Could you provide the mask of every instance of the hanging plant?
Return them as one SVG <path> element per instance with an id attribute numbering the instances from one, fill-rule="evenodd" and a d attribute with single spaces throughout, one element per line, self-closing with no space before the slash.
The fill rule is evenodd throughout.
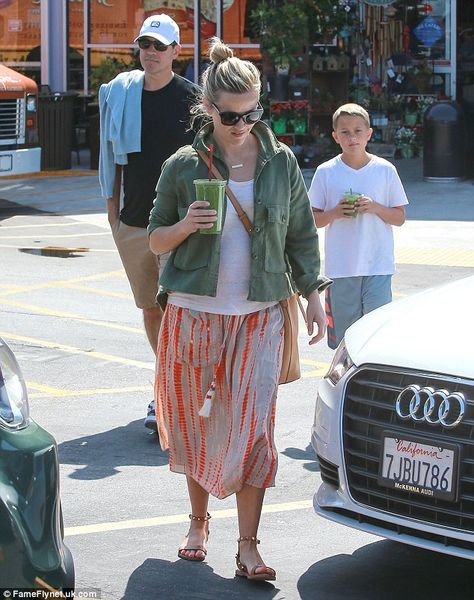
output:
<path id="1" fill-rule="evenodd" d="M 306 10 L 309 23 L 309 30 L 314 38 L 314 41 L 329 41 L 337 35 L 346 38 L 351 36 L 358 22 L 357 10 L 358 6 L 358 0 L 309 0 L 306 4 Z"/>
<path id="2" fill-rule="evenodd" d="M 251 14 L 251 19 L 255 35 L 259 42 L 261 50 L 267 53 L 276 67 L 288 68 L 294 66 L 297 62 L 297 56 L 301 51 L 302 46 L 308 38 L 308 20 L 305 8 L 306 0 L 261 0 Z"/>

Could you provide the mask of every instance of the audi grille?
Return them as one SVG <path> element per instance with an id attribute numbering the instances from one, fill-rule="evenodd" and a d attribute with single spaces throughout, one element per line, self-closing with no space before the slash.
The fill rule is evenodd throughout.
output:
<path id="1" fill-rule="evenodd" d="M 344 400 L 342 425 L 343 431 L 345 468 L 350 494 L 357 503 L 396 515 L 463 530 L 470 533 L 474 532 L 474 381 L 406 370 L 386 369 L 370 366 L 359 369 L 347 384 Z M 459 448 L 459 463 L 455 489 L 450 500 L 379 485 L 383 438 L 388 435 L 397 436 L 403 439 L 416 439 L 423 443 L 435 443 L 441 446 Z M 446 397 L 449 405 L 447 411 Z"/>

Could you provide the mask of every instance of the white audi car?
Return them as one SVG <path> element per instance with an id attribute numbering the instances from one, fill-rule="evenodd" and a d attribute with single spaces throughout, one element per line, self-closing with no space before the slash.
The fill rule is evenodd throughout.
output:
<path id="1" fill-rule="evenodd" d="M 474 560 L 474 275 L 391 303 L 365 316 L 349 328 L 318 391 L 312 437 L 312 444 L 318 456 L 322 482 L 314 497 L 314 509 L 321 516 L 364 531 L 409 544 Z"/>

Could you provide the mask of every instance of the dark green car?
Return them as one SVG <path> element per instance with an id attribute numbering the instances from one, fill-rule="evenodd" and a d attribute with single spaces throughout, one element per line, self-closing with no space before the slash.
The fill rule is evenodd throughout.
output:
<path id="1" fill-rule="evenodd" d="M 69 591 L 74 589 L 74 566 L 70 550 L 64 545 L 59 485 L 59 468 L 56 442 L 53 437 L 30 418 L 26 386 L 18 364 L 12 352 L 5 342 L 0 337 L 0 591 L 19 589 L 43 589 Z"/>

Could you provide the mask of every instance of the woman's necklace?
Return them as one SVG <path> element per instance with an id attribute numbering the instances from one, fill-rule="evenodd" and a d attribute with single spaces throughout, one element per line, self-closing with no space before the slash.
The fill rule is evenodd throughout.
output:
<path id="1" fill-rule="evenodd" d="M 232 165 L 231 164 L 231 168 L 234 169 L 242 168 L 245 165 L 242 163 L 238 163 L 240 164 Z"/>

